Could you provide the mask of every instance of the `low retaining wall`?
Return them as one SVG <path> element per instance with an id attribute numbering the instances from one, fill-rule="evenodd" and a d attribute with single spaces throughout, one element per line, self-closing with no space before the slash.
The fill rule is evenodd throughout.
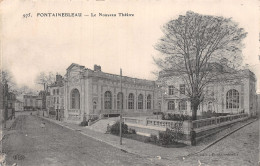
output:
<path id="1" fill-rule="evenodd" d="M 248 114 L 237 114 L 235 115 L 223 116 L 204 119 L 192 121 L 174 121 L 164 120 L 152 119 L 144 118 L 136 117 L 138 118 L 129 117 L 125 117 L 123 118 L 123 122 L 129 126 L 129 128 L 135 129 L 137 132 L 151 134 L 159 135 L 160 130 L 161 131 L 166 131 L 166 127 L 173 131 L 176 125 L 181 125 L 181 127 L 183 135 L 183 139 L 179 141 L 190 145 L 194 145 L 199 141 L 206 137 L 215 133 L 227 126 L 240 121 L 243 121 L 249 118 Z"/>

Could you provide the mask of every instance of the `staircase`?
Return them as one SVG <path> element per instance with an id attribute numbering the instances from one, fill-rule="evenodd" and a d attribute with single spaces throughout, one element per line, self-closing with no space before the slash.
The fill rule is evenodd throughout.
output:
<path id="1" fill-rule="evenodd" d="M 112 125 L 118 120 L 120 119 L 117 117 L 115 118 L 110 118 L 102 119 L 98 121 L 92 125 L 87 127 L 88 128 L 92 130 L 104 133 L 107 131 L 107 127 L 109 123 L 110 127 Z"/>

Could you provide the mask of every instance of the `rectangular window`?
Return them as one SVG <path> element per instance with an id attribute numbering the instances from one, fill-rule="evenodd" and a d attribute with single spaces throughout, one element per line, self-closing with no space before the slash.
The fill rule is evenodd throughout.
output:
<path id="1" fill-rule="evenodd" d="M 57 89 L 57 95 L 59 95 L 59 89 Z"/>
<path id="2" fill-rule="evenodd" d="M 170 86 L 168 87 L 169 93 L 167 94 L 172 95 L 174 94 L 174 86 Z"/>
<path id="3" fill-rule="evenodd" d="M 57 102 L 59 105 L 59 97 L 57 97 Z"/>
<path id="4" fill-rule="evenodd" d="M 185 94 L 185 84 L 180 84 L 180 94 Z"/>
<path id="5" fill-rule="evenodd" d="M 55 89 L 53 89 L 53 95 L 55 95 Z"/>
<path id="6" fill-rule="evenodd" d="M 54 97 L 54 103 L 56 103 L 56 97 Z"/>

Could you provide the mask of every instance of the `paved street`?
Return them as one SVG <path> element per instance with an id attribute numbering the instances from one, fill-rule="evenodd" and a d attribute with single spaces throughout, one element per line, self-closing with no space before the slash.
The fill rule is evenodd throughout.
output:
<path id="1" fill-rule="evenodd" d="M 23 115 L 17 116 L 16 120 L 8 132 L 3 141 L 3 150 L 7 155 L 7 163 L 9 164 L 18 163 L 19 166 L 42 165 L 75 165 L 79 166 L 88 165 L 160 165 L 183 165 L 234 165 L 238 166 L 251 165 L 257 165 L 259 158 L 259 120 L 237 131 L 199 154 L 184 158 L 180 157 L 175 157 L 167 159 L 156 160 L 143 157 L 122 151 L 107 144 L 100 142 L 81 134 L 77 131 L 71 130 L 56 124 L 31 115 L 28 112 L 27 115 Z M 161 152 L 173 153 L 185 151 L 185 149 L 170 149 L 166 148 Z M 186 150 L 191 151 L 198 147 L 188 147 Z M 45 128 L 41 128 L 41 122 L 45 122 Z M 138 143 L 138 147 L 134 146 L 142 149 L 147 146 L 140 146 Z M 161 149 L 156 147 L 157 151 Z M 150 150 L 151 156 L 153 154 Z"/>
<path id="2" fill-rule="evenodd" d="M 75 131 L 70 130 L 44 120 L 45 128 L 41 127 L 42 120 L 35 116 L 25 115 L 21 115 L 16 118 L 16 120 L 8 132 L 3 141 L 3 152 L 7 154 L 7 163 L 10 164 L 16 163 L 20 166 L 29 166 L 48 165 L 63 166 L 68 165 L 72 166 L 97 165 L 157 165 L 149 160 L 136 155 L 124 152 L 118 149 L 106 144 L 85 136 Z"/>
<path id="3" fill-rule="evenodd" d="M 259 160 L 259 120 L 258 120 L 232 134 L 204 151 L 195 156 L 189 157 L 185 159 L 178 164 L 183 165 L 199 165 L 200 162 L 203 165 L 208 165 L 213 166 L 218 165 L 229 166 L 256 166 Z"/>

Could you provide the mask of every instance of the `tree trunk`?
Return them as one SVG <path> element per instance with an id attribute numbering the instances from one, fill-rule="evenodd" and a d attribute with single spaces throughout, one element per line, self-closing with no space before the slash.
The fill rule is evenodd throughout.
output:
<path id="1" fill-rule="evenodd" d="M 192 120 L 197 120 L 197 112 L 199 104 L 200 104 L 198 100 L 191 100 L 191 104 L 192 116 Z"/>
<path id="2" fill-rule="evenodd" d="M 198 107 L 200 103 L 199 99 L 195 97 L 195 98 L 192 99 L 191 102 L 192 118 L 191 120 L 194 121 L 192 120 L 197 120 L 197 113 Z M 193 126 L 191 129 L 190 135 L 191 143 L 192 146 L 196 146 L 196 133 L 193 129 Z"/>

